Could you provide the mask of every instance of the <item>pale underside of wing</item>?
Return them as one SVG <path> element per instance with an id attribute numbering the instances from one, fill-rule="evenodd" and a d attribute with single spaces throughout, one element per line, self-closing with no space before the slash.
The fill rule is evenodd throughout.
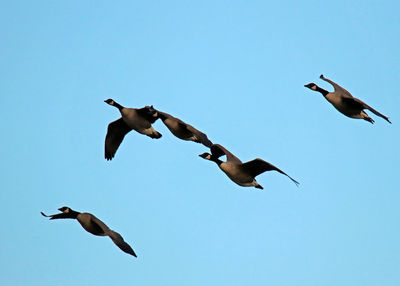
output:
<path id="1" fill-rule="evenodd" d="M 250 161 L 243 164 L 242 163 L 242 168 L 246 170 L 250 175 L 254 177 L 266 171 L 276 171 L 287 176 L 288 177 L 297 185 L 300 183 L 291 177 L 286 173 L 281 170 L 275 166 L 259 158 Z"/>
<path id="2" fill-rule="evenodd" d="M 107 134 L 105 140 L 105 159 L 110 160 L 114 157 L 117 150 L 126 134 L 132 130 L 124 121 L 121 116 L 121 118 L 115 121 L 110 123 L 108 126 Z"/>

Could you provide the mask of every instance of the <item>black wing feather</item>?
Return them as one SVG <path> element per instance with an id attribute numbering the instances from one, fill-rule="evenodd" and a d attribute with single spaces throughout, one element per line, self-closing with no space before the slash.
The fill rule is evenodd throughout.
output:
<path id="1" fill-rule="evenodd" d="M 110 123 L 108 126 L 107 134 L 105 140 L 105 159 L 110 160 L 114 157 L 117 150 L 126 134 L 132 130 L 123 120 L 122 117 L 121 118 L 115 121 Z"/>
<path id="2" fill-rule="evenodd" d="M 291 177 L 286 173 L 281 170 L 275 166 L 259 158 L 258 158 L 251 161 L 244 163 L 242 166 L 246 171 L 254 177 L 266 171 L 276 171 L 287 176 L 288 177 L 297 185 L 300 183 Z"/>
<path id="3" fill-rule="evenodd" d="M 137 257 L 136 253 L 134 251 L 129 244 L 125 242 L 122 236 L 118 233 L 110 229 L 109 236 L 112 240 L 120 249 L 126 253 L 133 255 L 135 257 Z"/>
<path id="4" fill-rule="evenodd" d="M 342 98 L 343 102 L 345 102 L 348 106 L 352 108 L 356 108 L 361 110 L 363 109 L 367 109 L 369 110 L 376 115 L 384 119 L 390 123 L 392 123 L 391 122 L 388 117 L 382 114 L 359 99 L 357 98 L 349 98 L 345 97 L 347 98 Z"/>

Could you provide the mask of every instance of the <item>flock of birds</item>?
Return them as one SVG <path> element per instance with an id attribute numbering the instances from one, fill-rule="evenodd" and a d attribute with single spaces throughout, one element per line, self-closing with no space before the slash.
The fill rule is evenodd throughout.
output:
<path id="1" fill-rule="evenodd" d="M 162 134 L 155 130 L 152 124 L 160 118 L 173 135 L 183 140 L 200 143 L 209 148 L 211 153 L 206 152 L 200 155 L 201 158 L 215 162 L 218 166 L 232 181 L 241 186 L 247 187 L 264 188 L 256 181 L 255 177 L 266 171 L 276 171 L 288 177 L 297 185 L 300 185 L 297 181 L 275 166 L 259 158 L 244 163 L 225 148 L 219 144 L 213 144 L 208 138 L 206 134 L 198 130 L 192 126 L 169 114 L 157 110 L 152 106 L 146 106 L 142 108 L 127 108 L 119 104 L 112 99 L 106 99 L 106 103 L 117 108 L 121 114 L 121 118 L 109 124 L 105 140 L 105 160 L 113 160 L 117 150 L 126 134 L 133 130 L 155 139 L 161 138 Z M 359 119 L 363 119 L 373 124 L 374 120 L 365 112 L 365 108 L 380 117 L 391 123 L 388 117 L 377 111 L 362 101 L 352 96 L 348 91 L 337 84 L 321 75 L 321 79 L 333 85 L 335 91 L 329 92 L 313 83 L 305 85 L 309 89 L 320 92 L 339 112 L 351 118 Z M 132 248 L 124 240 L 121 235 L 111 229 L 99 219 L 92 214 L 88 213 L 82 213 L 75 211 L 68 207 L 59 208 L 60 213 L 49 216 L 41 212 L 42 215 L 51 219 L 77 219 L 83 228 L 91 234 L 99 236 L 109 236 L 114 243 L 123 251 L 136 257 L 136 255 Z M 221 156 L 226 156 L 226 161 L 219 160 Z"/>

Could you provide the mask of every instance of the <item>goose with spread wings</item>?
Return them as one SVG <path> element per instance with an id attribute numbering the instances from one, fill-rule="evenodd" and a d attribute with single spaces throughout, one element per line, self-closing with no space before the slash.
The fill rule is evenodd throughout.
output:
<path id="1" fill-rule="evenodd" d="M 232 181 L 241 186 L 248 187 L 254 187 L 260 189 L 264 188 L 256 181 L 255 177 L 260 174 L 266 171 L 276 171 L 287 176 L 297 185 L 300 185 L 297 181 L 281 170 L 275 166 L 259 158 L 244 163 L 225 148 L 219 144 L 213 144 L 210 148 L 212 154 L 204 153 L 199 156 L 207 160 L 215 162 L 219 167 Z M 219 157 L 226 155 L 226 162 L 221 161 Z"/>
<path id="2" fill-rule="evenodd" d="M 126 134 L 133 130 L 137 131 L 137 132 L 148 136 L 154 139 L 160 138 L 163 135 L 154 129 L 151 124 L 155 122 L 158 118 L 157 111 L 151 106 L 146 106 L 142 108 L 126 108 L 116 102 L 112 99 L 108 99 L 104 101 L 110 105 L 116 107 L 120 112 L 122 117 L 117 120 L 112 122 L 109 124 L 105 140 L 105 160 L 112 160 L 118 148 L 122 142 Z"/>
<path id="3" fill-rule="evenodd" d="M 321 74 L 320 78 L 325 81 L 329 83 L 334 87 L 334 91 L 330 92 L 318 86 L 314 83 L 310 83 L 304 86 L 310 89 L 321 93 L 337 110 L 346 116 L 352 118 L 365 120 L 373 124 L 375 121 L 363 110 L 365 109 L 369 110 L 369 111 L 391 123 L 388 117 L 382 114 L 376 110 L 359 99 L 354 97 L 345 89 L 336 83 L 325 77 Z"/>
<path id="4" fill-rule="evenodd" d="M 58 209 L 61 213 L 56 214 L 48 216 L 42 212 L 40 213 L 46 217 L 50 217 L 50 220 L 57 219 L 76 219 L 86 231 L 94 235 L 99 236 L 109 236 L 114 243 L 123 251 L 137 258 L 137 256 L 129 244 L 125 242 L 120 234 L 112 230 L 104 223 L 99 219 L 92 214 L 88 213 L 82 213 L 75 211 L 68 207 L 65 206 Z"/>

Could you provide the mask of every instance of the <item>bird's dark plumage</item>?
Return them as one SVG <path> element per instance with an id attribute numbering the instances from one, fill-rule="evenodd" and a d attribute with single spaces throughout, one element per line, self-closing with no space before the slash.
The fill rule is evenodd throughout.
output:
<path id="1" fill-rule="evenodd" d="M 124 240 L 121 235 L 116 232 L 112 230 L 103 222 L 99 219 L 93 215 L 89 213 L 81 213 L 73 210 L 68 207 L 63 207 L 58 209 L 62 212 L 60 213 L 48 216 L 42 212 L 41 213 L 44 217 L 48 217 L 52 220 L 57 219 L 76 219 L 86 231 L 94 235 L 99 236 L 109 236 L 116 245 L 123 251 L 136 257 L 137 257 L 135 253 L 131 247 Z"/>

